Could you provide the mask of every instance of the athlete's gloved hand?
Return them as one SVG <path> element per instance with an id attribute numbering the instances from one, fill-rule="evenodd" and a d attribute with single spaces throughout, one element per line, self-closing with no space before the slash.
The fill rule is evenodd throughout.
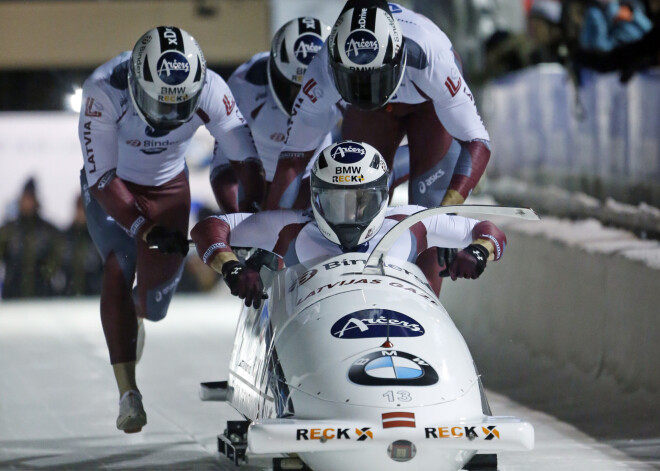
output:
<path id="1" fill-rule="evenodd" d="M 245 305 L 248 307 L 253 306 L 258 309 L 261 304 L 261 300 L 267 298 L 267 294 L 263 292 L 264 287 L 259 272 L 236 260 L 231 260 L 224 263 L 222 267 L 222 273 L 226 283 L 230 289 L 231 294 L 245 300 Z"/>
<path id="2" fill-rule="evenodd" d="M 145 240 L 149 246 L 157 248 L 160 252 L 168 254 L 180 254 L 184 257 L 186 256 L 189 250 L 189 243 L 187 237 L 177 230 L 167 228 L 159 225 L 155 225 L 146 233 Z"/>
<path id="3" fill-rule="evenodd" d="M 448 273 L 452 280 L 459 278 L 477 279 L 485 269 L 489 253 L 485 247 L 479 244 L 471 244 L 457 253 L 455 258 L 450 264 L 448 268 Z"/>
<path id="4" fill-rule="evenodd" d="M 439 274 L 439 276 L 444 277 L 449 276 L 448 268 L 456 257 L 458 250 L 457 248 L 451 248 L 437 247 L 437 256 L 438 266 L 443 268 Z"/>

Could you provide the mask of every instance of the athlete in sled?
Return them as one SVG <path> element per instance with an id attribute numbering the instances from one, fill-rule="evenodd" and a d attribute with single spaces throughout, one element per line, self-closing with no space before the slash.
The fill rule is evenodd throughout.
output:
<path id="1" fill-rule="evenodd" d="M 468 347 L 413 260 L 427 246 L 462 248 L 446 269 L 452 278 L 476 278 L 482 273 L 488 258 L 499 260 L 506 244 L 505 234 L 492 223 L 442 213 L 457 209 L 437 208 L 425 211 L 420 207 L 387 208 L 387 168 L 381 155 L 368 144 L 345 140 L 323 150 L 311 173 L 312 214 L 289 210 L 268 211 L 255 214 L 233 214 L 207 218 L 196 225 L 191 234 L 203 261 L 222 273 L 233 294 L 245 299 L 246 307 L 240 316 L 230 366 L 228 401 L 251 422 L 247 435 L 248 452 L 259 454 L 295 453 L 313 470 L 413 469 L 459 470 L 479 451 L 531 449 L 534 440 L 532 425 L 515 418 L 492 416 Z M 268 249 L 280 257 L 287 268 L 269 276 L 237 260 L 231 251 L 231 244 Z M 519 210 L 521 217 L 536 218 L 532 211 Z"/>

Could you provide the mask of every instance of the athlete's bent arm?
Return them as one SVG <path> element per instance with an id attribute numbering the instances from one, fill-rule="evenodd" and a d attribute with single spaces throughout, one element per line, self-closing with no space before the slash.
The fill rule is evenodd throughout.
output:
<path id="1" fill-rule="evenodd" d="M 247 306 L 253 305 L 259 307 L 262 297 L 263 286 L 258 272 L 252 268 L 238 261 L 231 248 L 230 241 L 244 246 L 255 247 L 273 251 L 282 237 L 283 229 L 288 226 L 306 222 L 310 219 L 298 211 L 268 211 L 255 214 L 249 214 L 243 213 L 209 217 L 197 223 L 191 232 L 191 236 L 196 245 L 197 251 L 203 262 L 222 275 L 230 289 L 232 294 L 244 299 Z"/>
<path id="2" fill-rule="evenodd" d="M 462 149 L 451 182 L 441 205 L 462 204 L 477 184 L 484 172 L 490 158 L 489 135 L 477 110 L 473 95 L 455 62 L 455 56 L 452 50 L 439 50 L 434 59 L 434 67 L 432 73 L 424 87 L 432 100 L 438 117 L 451 136 L 455 138 L 461 145 Z"/>
<path id="3" fill-rule="evenodd" d="M 487 260 L 498 260 L 502 257 L 506 243 L 506 236 L 503 231 L 490 221 L 482 221 L 456 216 L 440 215 L 424 221 L 427 230 L 429 245 L 441 247 L 464 247 L 448 264 L 447 273 L 454 281 L 458 278 L 464 278 L 477 279 L 485 269 Z"/>
<path id="4" fill-rule="evenodd" d="M 236 202 L 230 200 L 232 196 L 232 192 L 219 191 L 224 182 L 222 178 L 222 172 L 213 172 L 221 163 L 220 155 L 226 156 L 243 190 L 236 193 L 242 197 L 238 204 L 238 209 L 242 211 L 255 211 L 261 208 L 265 194 L 266 183 L 264 170 L 248 126 L 236 104 L 235 100 L 228 86 L 219 76 L 209 74 L 209 88 L 208 97 L 197 112 L 204 122 L 206 127 L 216 140 L 213 163 L 211 167 L 212 177 L 211 183 L 218 203 L 225 211 L 235 211 Z"/>
<path id="5" fill-rule="evenodd" d="M 302 178 L 308 163 L 323 140 L 334 125 L 338 122 L 340 115 L 336 105 L 341 98 L 339 94 L 331 83 L 327 68 L 328 61 L 326 44 L 314 58 L 305 73 L 302 87 L 295 100 L 287 132 L 287 138 L 279 157 L 274 177 L 266 201 L 265 209 L 291 208 L 294 204 L 300 188 Z"/>

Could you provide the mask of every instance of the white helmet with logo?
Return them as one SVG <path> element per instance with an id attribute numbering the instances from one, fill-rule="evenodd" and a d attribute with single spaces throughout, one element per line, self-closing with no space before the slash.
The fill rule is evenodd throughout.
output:
<path id="1" fill-rule="evenodd" d="M 139 116 L 152 128 L 162 130 L 174 129 L 189 120 L 197 109 L 206 74 L 206 63 L 202 52 L 196 40 L 188 32 L 176 27 L 160 26 L 145 33 L 137 42 L 132 52 L 128 74 L 129 90 L 133 104 Z"/>
<path id="2" fill-rule="evenodd" d="M 290 21 L 281 27 L 276 33 L 272 42 L 268 66 L 268 80 L 270 89 L 279 107 L 285 114 L 290 115 L 295 98 L 300 89 L 305 72 L 311 61 L 321 49 L 330 32 L 330 27 L 319 20 L 308 17 L 302 17 Z"/>
<path id="3" fill-rule="evenodd" d="M 384 158 L 375 148 L 367 143 L 346 140 L 328 146 L 319 155 L 311 173 L 311 200 L 314 217 L 321 232 L 329 240 L 342 246 L 344 250 L 353 251 L 359 246 L 373 237 L 382 226 L 388 202 L 388 171 Z"/>
<path id="4" fill-rule="evenodd" d="M 383 0 L 349 0 L 345 5 L 331 32 L 328 40 L 329 58 L 332 74 L 338 91 L 344 100 L 358 108 L 367 110 L 379 108 L 388 102 L 396 92 L 402 80 L 406 62 L 405 44 L 398 21 L 392 16 L 387 2 Z"/>

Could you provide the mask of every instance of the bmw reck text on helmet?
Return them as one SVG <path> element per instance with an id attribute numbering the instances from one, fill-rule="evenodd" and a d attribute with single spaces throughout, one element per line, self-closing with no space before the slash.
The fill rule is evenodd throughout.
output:
<path id="1" fill-rule="evenodd" d="M 406 64 L 405 45 L 399 24 L 391 14 L 387 2 L 379 0 L 349 0 L 332 29 L 328 40 L 329 58 L 332 74 L 338 91 L 345 101 L 362 109 L 367 110 L 379 108 L 388 102 L 396 92 L 401 82 Z"/>
<path id="2" fill-rule="evenodd" d="M 315 163 L 311 173 L 311 200 L 314 217 L 321 233 L 329 240 L 341 246 L 344 250 L 353 251 L 359 246 L 373 237 L 382 226 L 388 202 L 388 171 L 384 158 L 375 148 L 365 143 L 346 140 L 331 145 L 323 150 Z"/>
<path id="3" fill-rule="evenodd" d="M 276 33 L 272 42 L 268 66 L 268 79 L 269 87 L 279 107 L 286 115 L 290 115 L 295 98 L 299 91 L 305 71 L 313 58 L 319 52 L 330 32 L 330 27 L 317 19 L 308 17 L 302 17 L 290 21 L 281 27 Z"/>
<path id="4" fill-rule="evenodd" d="M 151 127 L 161 130 L 168 130 L 176 128 L 190 119 L 196 111 L 206 76 L 206 63 L 202 52 L 196 40 L 188 33 L 180 28 L 169 26 L 160 26 L 145 33 L 137 42 L 132 52 L 128 74 L 130 95 L 137 113 Z"/>

